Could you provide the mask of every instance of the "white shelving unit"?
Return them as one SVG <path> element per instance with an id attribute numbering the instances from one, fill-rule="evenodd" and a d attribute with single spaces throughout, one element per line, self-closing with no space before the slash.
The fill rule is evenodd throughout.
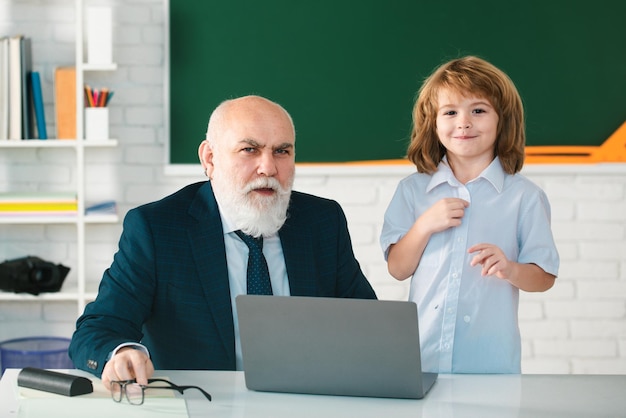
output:
<path id="1" fill-rule="evenodd" d="M 36 296 L 28 294 L 17 294 L 9 292 L 0 292 L 0 301 L 65 301 L 76 302 L 78 315 L 82 313 L 87 302 L 95 298 L 95 294 L 86 292 L 86 240 L 86 226 L 90 224 L 105 223 L 118 223 L 118 215 L 93 215 L 85 216 L 85 153 L 94 148 L 111 147 L 117 146 L 117 139 L 95 140 L 84 140 L 84 80 L 86 72 L 113 71 L 117 69 L 116 63 L 97 65 L 85 63 L 83 54 L 84 40 L 84 23 L 83 0 L 75 0 L 76 19 L 75 24 L 76 108 L 76 140 L 60 140 L 55 139 L 39 140 L 0 141 L 0 149 L 23 148 L 73 148 L 75 152 L 76 181 L 73 186 L 77 197 L 78 209 L 76 215 L 44 216 L 21 216 L 0 217 L 0 224 L 24 225 L 29 224 L 71 224 L 76 226 L 77 260 L 77 266 L 68 266 L 76 270 L 77 286 L 73 289 L 62 288 L 60 292 L 52 293 L 43 293 Z"/>

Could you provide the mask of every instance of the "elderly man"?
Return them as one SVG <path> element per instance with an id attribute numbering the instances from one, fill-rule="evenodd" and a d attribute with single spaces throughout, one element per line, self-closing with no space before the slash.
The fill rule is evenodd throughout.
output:
<path id="1" fill-rule="evenodd" d="M 161 200 L 141 206 L 128 212 L 114 261 L 104 274 L 97 299 L 88 305 L 78 321 L 69 351 L 76 367 L 101 376 L 106 388 L 112 380 L 134 379 L 145 385 L 155 369 L 193 369 L 242 370 L 235 297 L 246 293 L 268 293 L 279 295 L 359 298 L 376 298 L 375 294 L 355 259 L 344 213 L 337 202 L 292 190 L 295 168 L 295 130 L 291 117 L 280 105 L 259 96 L 246 96 L 221 103 L 211 115 L 205 140 L 199 145 L 199 157 L 209 181 L 192 184 Z M 250 285 L 248 268 L 266 265 L 265 283 Z M 262 238 L 262 256 L 248 263 L 254 252 L 248 247 L 254 239 Z"/>

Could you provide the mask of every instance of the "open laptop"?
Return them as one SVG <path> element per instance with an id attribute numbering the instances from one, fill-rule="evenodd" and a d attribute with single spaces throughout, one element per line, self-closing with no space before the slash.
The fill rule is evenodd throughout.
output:
<path id="1" fill-rule="evenodd" d="M 422 373 L 416 305 L 412 302 L 370 300 L 335 298 L 240 295 L 236 299 L 246 385 L 248 389 L 261 391 L 394 398 L 423 398 L 437 378 L 437 373 Z"/>

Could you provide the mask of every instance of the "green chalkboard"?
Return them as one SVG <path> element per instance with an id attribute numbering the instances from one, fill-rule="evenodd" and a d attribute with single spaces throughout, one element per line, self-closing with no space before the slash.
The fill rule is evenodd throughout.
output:
<path id="1" fill-rule="evenodd" d="M 483 1 L 450 0 L 443 2 L 427 0 L 223 0 L 169 0 L 169 164 L 197 164 L 197 146 L 204 136 L 210 111 L 222 100 L 248 94 L 259 94 L 281 103 L 292 115 L 297 129 L 296 162 L 335 162 L 394 159 L 404 157 L 411 127 L 411 110 L 418 87 L 434 67 L 451 58 L 471 54 L 483 57 L 506 71 L 515 82 L 525 103 L 528 145 L 599 145 L 626 120 L 626 0 L 571 1 L 567 0 Z"/>

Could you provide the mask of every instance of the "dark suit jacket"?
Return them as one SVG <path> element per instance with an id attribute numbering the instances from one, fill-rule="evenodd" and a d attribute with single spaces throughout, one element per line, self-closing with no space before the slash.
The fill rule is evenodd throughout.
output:
<path id="1" fill-rule="evenodd" d="M 162 200 L 141 206 L 128 212 L 125 218 L 119 248 L 110 267 L 104 273 L 96 300 L 88 305 L 79 320 L 68 352 L 76 367 L 100 376 L 108 354 L 122 342 L 140 342 L 148 347 L 155 369 L 202 369 L 235 370 L 234 329 L 222 224 L 210 182 L 201 182 L 187 186 Z M 279 232 L 292 296 L 375 298 L 375 293 L 364 276 L 354 256 L 344 214 L 338 202 L 292 191 L 287 220 Z"/>

